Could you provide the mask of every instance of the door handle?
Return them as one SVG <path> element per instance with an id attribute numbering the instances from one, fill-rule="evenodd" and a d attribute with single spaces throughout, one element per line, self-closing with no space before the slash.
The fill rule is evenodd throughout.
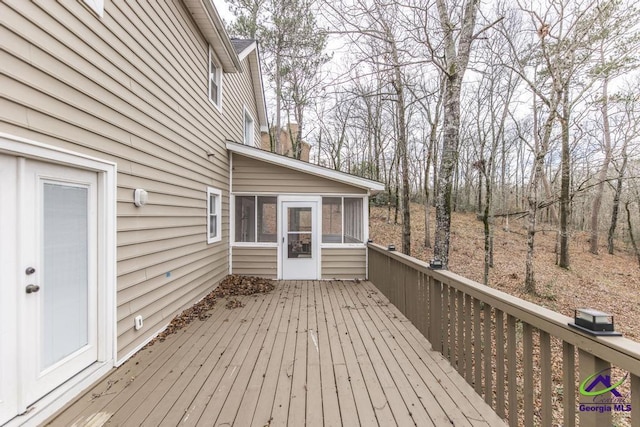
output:
<path id="1" fill-rule="evenodd" d="M 26 293 L 28 294 L 38 292 L 40 289 L 41 288 L 37 285 L 30 284 L 26 286 Z"/>

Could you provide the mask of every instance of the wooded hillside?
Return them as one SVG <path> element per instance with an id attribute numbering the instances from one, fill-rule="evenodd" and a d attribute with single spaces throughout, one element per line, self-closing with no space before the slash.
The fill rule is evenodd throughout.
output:
<path id="1" fill-rule="evenodd" d="M 536 251 L 545 249 L 536 242 L 541 232 L 555 234 L 558 247 L 556 265 L 569 269 L 585 248 L 571 244 L 589 231 L 589 251 L 594 254 L 616 254 L 615 241 L 634 243 L 637 258 L 640 235 L 640 29 L 637 24 L 640 13 L 634 2 L 623 0 L 586 1 L 556 0 L 498 2 L 421 0 L 405 3 L 394 0 L 226 0 L 236 18 L 228 27 L 237 36 L 260 39 L 271 110 L 270 119 L 277 129 L 295 120 L 300 131 L 291 146 L 299 146 L 302 139 L 311 145 L 312 162 L 386 183 L 387 191 L 380 201 L 397 206 L 403 229 L 399 249 L 408 254 L 417 240 L 412 233 L 416 221 L 407 207 L 410 201 L 426 201 L 436 213 L 428 234 L 433 254 L 448 265 L 452 212 L 476 212 L 484 220 L 484 271 L 482 281 L 488 284 L 492 266 L 493 219 L 520 212 L 525 217 L 527 250 L 522 288 L 532 294 L 545 292 L 545 273 L 535 271 Z"/>
<path id="2" fill-rule="evenodd" d="M 503 221 L 499 220 L 495 226 L 494 255 L 494 266 L 490 274 L 490 283 L 492 287 L 533 302 L 571 317 L 575 308 L 588 307 L 608 312 L 615 316 L 616 329 L 622 331 L 626 337 L 640 341 L 640 327 L 637 323 L 637 311 L 640 306 L 640 269 L 632 253 L 632 246 L 622 241 L 616 242 L 620 249 L 616 255 L 606 255 L 606 243 L 602 241 L 601 254 L 597 256 L 590 253 L 590 234 L 586 232 L 574 233 L 571 239 L 573 264 L 570 269 L 559 268 L 555 263 L 556 234 L 555 230 L 540 232 L 537 241 L 535 264 L 539 282 L 537 295 L 525 293 L 522 286 L 525 272 L 526 246 L 526 235 L 525 222 L 521 220 L 510 220 L 509 231 L 505 231 Z M 477 219 L 475 214 L 453 214 L 451 246 L 450 270 L 482 283 L 484 254 L 483 247 L 483 223 Z M 395 244 L 397 248 L 401 239 L 401 225 L 393 225 L 393 211 L 391 211 L 391 224 L 387 222 L 388 209 L 384 207 L 372 207 L 370 217 L 370 237 L 379 245 Z M 421 205 L 412 204 L 413 231 L 412 256 L 428 262 L 432 257 L 432 251 L 423 247 L 424 228 L 424 211 Z"/>

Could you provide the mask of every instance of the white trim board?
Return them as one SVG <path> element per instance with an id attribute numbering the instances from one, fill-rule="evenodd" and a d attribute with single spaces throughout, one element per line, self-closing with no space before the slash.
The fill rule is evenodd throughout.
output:
<path id="1" fill-rule="evenodd" d="M 357 187 L 376 192 L 385 190 L 384 184 L 371 180 L 359 177 L 345 173 L 287 157 L 256 148 L 249 147 L 238 143 L 226 141 L 226 146 L 227 150 L 250 158 L 295 170 Z"/>

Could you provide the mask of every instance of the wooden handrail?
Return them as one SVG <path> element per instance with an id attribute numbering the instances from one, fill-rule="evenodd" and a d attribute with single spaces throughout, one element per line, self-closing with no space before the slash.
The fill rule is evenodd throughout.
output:
<path id="1" fill-rule="evenodd" d="M 589 350 L 592 354 L 606 360 L 613 362 L 612 357 L 620 356 L 614 363 L 621 368 L 640 376 L 640 343 L 623 337 L 601 337 L 588 335 L 567 325 L 574 319 L 538 305 L 481 284 L 447 270 L 432 270 L 427 263 L 395 251 L 390 251 L 379 245 L 370 243 L 368 247 L 420 272 L 467 294 L 537 328 L 578 347 Z"/>
<path id="2" fill-rule="evenodd" d="M 621 337 L 606 337 L 589 335 L 567 325 L 574 319 L 538 305 L 481 284 L 446 270 L 433 270 L 424 262 L 375 244 L 368 244 L 369 256 L 369 280 L 381 290 L 397 308 L 405 314 L 432 343 L 434 350 L 441 352 L 460 373 L 491 406 L 512 425 L 531 425 L 533 421 L 531 385 L 535 366 L 539 366 L 540 375 L 551 376 L 552 339 L 560 340 L 564 380 L 559 386 L 567 389 L 561 398 L 564 404 L 564 425 L 575 425 L 577 399 L 575 391 L 576 375 L 575 365 L 581 366 L 580 379 L 612 365 L 630 373 L 631 403 L 636 415 L 630 419 L 633 427 L 640 426 L 640 343 Z M 540 422 L 548 422 L 552 415 L 552 382 L 550 378 L 543 378 L 540 385 L 545 389 L 541 394 Z M 611 425 L 611 413 L 583 412 L 579 413 L 581 426 Z M 524 378 L 524 409 L 519 416 L 517 408 L 512 407 L 505 413 L 506 400 L 518 400 L 515 393 L 519 392 L 514 373 L 516 369 Z M 516 362 L 516 348 L 519 339 L 523 356 Z M 541 356 L 535 361 L 531 358 L 535 345 Z M 515 334 L 518 320 L 523 325 L 521 335 Z M 500 350 L 488 350 L 499 344 Z M 505 396 L 505 381 L 509 390 Z"/>

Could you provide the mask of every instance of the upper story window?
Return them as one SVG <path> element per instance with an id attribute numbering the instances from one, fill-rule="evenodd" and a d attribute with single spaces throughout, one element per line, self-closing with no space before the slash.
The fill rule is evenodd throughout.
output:
<path id="1" fill-rule="evenodd" d="M 221 241 L 221 236 L 222 232 L 221 221 L 221 209 L 222 201 L 221 190 L 209 187 L 207 189 L 207 243 L 213 243 Z"/>
<path id="2" fill-rule="evenodd" d="M 243 144 L 250 146 L 255 146 L 255 133 L 254 120 L 249 111 L 244 107 L 244 137 Z"/>
<path id="3" fill-rule="evenodd" d="M 222 105 L 222 69 L 216 58 L 212 48 L 209 45 L 209 55 L 208 66 L 209 70 L 208 87 L 208 96 L 211 102 L 220 109 Z"/>

